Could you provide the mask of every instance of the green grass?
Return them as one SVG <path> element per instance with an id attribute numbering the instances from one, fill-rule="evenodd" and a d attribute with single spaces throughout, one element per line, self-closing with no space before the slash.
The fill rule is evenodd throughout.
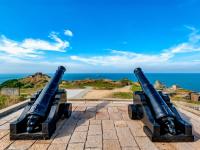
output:
<path id="1" fill-rule="evenodd" d="M 25 95 L 17 96 L 12 96 L 0 95 L 0 109 L 3 109 L 4 108 L 12 105 L 25 100 L 26 98 L 26 96 Z"/>
<path id="2" fill-rule="evenodd" d="M 0 83 L 0 88 L 8 88 L 9 87 L 16 88 L 24 86 L 23 82 L 22 84 L 18 79 L 11 79 L 13 80 L 8 80 L 4 82 L 1 84 Z"/>
<path id="3" fill-rule="evenodd" d="M 186 102 L 187 103 L 196 104 L 200 105 L 200 101 L 193 101 L 184 99 L 180 97 L 172 97 L 171 100 L 174 101 Z"/>
<path id="4" fill-rule="evenodd" d="M 177 89 L 176 92 L 180 93 L 183 92 L 193 92 L 191 91 L 186 89 L 180 88 L 181 89 Z"/>
<path id="5" fill-rule="evenodd" d="M 133 93 L 131 92 L 116 92 L 114 93 L 113 93 L 111 97 L 114 98 L 127 99 L 132 99 L 133 97 Z"/>
<path id="6" fill-rule="evenodd" d="M 20 95 L 23 95 L 30 96 L 39 90 L 43 88 L 21 88 L 20 91 Z"/>
<path id="7" fill-rule="evenodd" d="M 142 91 L 142 90 L 141 86 L 137 83 L 133 83 L 132 88 L 131 86 L 131 90 L 134 92 L 135 91 Z"/>
<path id="8" fill-rule="evenodd" d="M 129 80 L 125 79 L 119 81 L 118 82 L 116 81 L 100 80 L 90 80 L 80 81 L 68 82 L 64 81 L 60 86 L 62 88 L 69 88 L 67 89 L 73 88 L 71 89 L 80 88 L 84 88 L 88 86 L 95 88 L 93 89 L 102 90 L 111 90 L 115 88 L 118 88 L 123 87 L 127 85 L 129 85 L 132 83 Z"/>

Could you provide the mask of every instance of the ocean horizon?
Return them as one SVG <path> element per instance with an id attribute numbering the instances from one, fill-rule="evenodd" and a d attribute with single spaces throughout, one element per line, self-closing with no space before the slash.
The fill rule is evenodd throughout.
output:
<path id="1" fill-rule="evenodd" d="M 156 79 L 160 81 L 168 87 L 172 86 L 172 85 L 176 84 L 183 88 L 198 92 L 200 92 L 200 73 L 146 73 L 146 77 L 147 76 L 151 83 L 155 83 Z M 64 80 L 72 81 L 75 80 L 94 79 L 101 79 L 120 80 L 126 78 L 132 81 L 138 81 L 133 73 L 67 73 L 69 74 L 64 74 L 63 79 Z M 5 81 L 12 79 L 17 79 L 25 77 L 33 74 L 0 74 L 0 83 L 2 83 Z M 50 76 L 54 75 L 50 73 L 48 75 Z"/>

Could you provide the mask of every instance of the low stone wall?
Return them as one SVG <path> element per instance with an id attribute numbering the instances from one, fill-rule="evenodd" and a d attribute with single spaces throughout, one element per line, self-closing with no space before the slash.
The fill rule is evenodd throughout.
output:
<path id="1" fill-rule="evenodd" d="M 19 96 L 20 94 L 20 89 L 18 88 L 2 88 L 0 92 L 2 96 L 3 95 L 14 96 Z"/>
<path id="2" fill-rule="evenodd" d="M 194 92 L 190 94 L 190 97 L 191 101 L 200 101 L 200 94 L 195 92 Z"/>

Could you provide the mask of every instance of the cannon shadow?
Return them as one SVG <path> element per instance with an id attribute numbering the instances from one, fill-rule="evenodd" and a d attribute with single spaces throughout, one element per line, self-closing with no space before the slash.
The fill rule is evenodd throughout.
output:
<path id="1" fill-rule="evenodd" d="M 95 118 L 98 111 L 106 107 L 109 103 L 108 101 L 104 101 L 94 106 L 82 106 L 87 108 L 85 109 L 87 110 L 81 111 L 75 109 L 72 113 L 69 119 L 61 121 L 60 127 L 57 128 L 56 132 L 52 135 L 51 139 L 61 138 L 63 137 L 67 137 L 69 135 L 73 134 L 74 130 L 79 126 L 83 125 L 87 121 L 93 118 Z M 82 107 L 81 105 L 80 107 Z"/>
<path id="2" fill-rule="evenodd" d="M 180 111 L 178 111 L 182 118 L 183 118 L 187 121 L 192 125 L 192 130 L 194 137 L 194 142 L 198 142 L 196 141 L 200 140 L 200 134 L 194 129 L 194 125 L 192 124 L 191 117 L 188 116 Z"/>

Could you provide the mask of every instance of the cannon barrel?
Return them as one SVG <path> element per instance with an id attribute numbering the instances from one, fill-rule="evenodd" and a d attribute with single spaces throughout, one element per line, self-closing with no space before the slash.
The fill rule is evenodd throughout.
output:
<path id="1" fill-rule="evenodd" d="M 31 133 L 32 132 L 33 132 L 40 122 L 44 120 L 49 111 L 54 99 L 53 99 L 55 95 L 58 90 L 59 84 L 61 81 L 63 75 L 66 69 L 62 66 L 59 66 L 55 74 L 51 79 L 46 85 L 43 89 L 34 103 L 31 107 L 29 111 L 28 110 L 27 119 L 27 132 Z"/>
<path id="2" fill-rule="evenodd" d="M 174 115 L 173 113 L 163 99 L 160 95 L 154 88 L 153 86 L 148 80 L 145 76 L 141 69 L 142 68 L 136 68 L 134 71 L 135 74 L 141 86 L 144 93 L 148 98 L 150 100 L 146 103 L 149 103 L 154 112 L 156 120 L 163 126 L 166 131 L 172 134 L 176 134 L 176 132 L 174 122 Z"/>

